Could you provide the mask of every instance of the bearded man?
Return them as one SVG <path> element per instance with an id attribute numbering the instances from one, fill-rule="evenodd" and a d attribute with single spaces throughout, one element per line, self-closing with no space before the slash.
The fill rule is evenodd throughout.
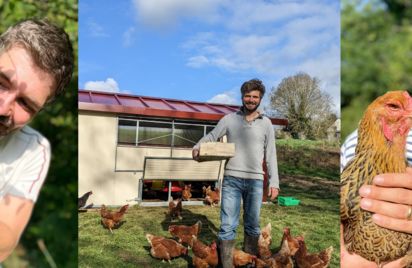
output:
<path id="1" fill-rule="evenodd" d="M 279 191 L 279 180 L 277 166 L 274 131 L 270 119 L 262 114 L 258 109 L 265 92 L 265 88 L 262 82 L 256 78 L 243 83 L 241 87 L 242 105 L 239 111 L 224 116 L 213 130 L 199 141 L 194 147 L 192 153 L 194 160 L 199 160 L 199 143 L 215 141 L 226 135 L 228 142 L 235 144 L 236 149 L 235 156 L 229 159 L 225 167 L 222 189 L 221 210 L 220 216 L 221 224 L 218 236 L 218 245 L 220 262 L 224 268 L 233 267 L 232 260 L 232 250 L 234 246 L 240 213 L 241 200 L 243 199 L 244 237 L 244 251 L 257 256 L 257 245 L 260 232 L 259 219 L 264 187 L 263 183 L 264 175 L 262 164 L 265 159 L 268 172 L 269 184 L 269 195 L 273 201 L 277 196 Z"/>

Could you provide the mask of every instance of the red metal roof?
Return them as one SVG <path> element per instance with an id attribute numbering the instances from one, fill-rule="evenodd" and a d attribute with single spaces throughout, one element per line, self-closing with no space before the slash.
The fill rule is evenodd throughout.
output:
<path id="1" fill-rule="evenodd" d="M 103 92 L 84 90 L 79 90 L 78 95 L 78 106 L 79 110 L 106 112 L 121 114 L 128 114 L 146 116 L 165 117 L 169 118 L 197 120 L 218 121 L 226 114 L 239 110 L 240 106 L 234 105 L 207 103 L 161 98 L 123 94 L 124 93 Z M 272 123 L 278 125 L 287 125 L 287 120 L 283 119 L 271 118 Z"/>

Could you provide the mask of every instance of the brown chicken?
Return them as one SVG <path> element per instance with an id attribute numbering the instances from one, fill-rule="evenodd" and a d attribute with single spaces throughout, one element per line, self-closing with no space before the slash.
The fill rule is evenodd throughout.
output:
<path id="1" fill-rule="evenodd" d="M 78 207 L 79 209 L 85 206 L 87 201 L 89 197 L 92 193 L 92 191 L 90 191 L 84 194 L 80 197 L 78 199 Z"/>
<path id="2" fill-rule="evenodd" d="M 284 231 L 281 244 L 281 248 L 282 248 L 284 240 L 285 242 L 286 240 L 289 251 L 289 252 L 291 256 L 294 256 L 297 251 L 299 248 L 298 238 L 296 238 L 292 237 L 290 233 L 290 229 L 286 227 L 285 229 L 284 227 Z"/>
<path id="3" fill-rule="evenodd" d="M 234 247 L 233 252 L 233 263 L 234 267 L 244 266 L 250 264 L 255 265 L 255 264 L 257 257 L 253 255 L 247 253 L 241 250 L 235 249 Z"/>
<path id="4" fill-rule="evenodd" d="M 298 243 L 297 239 L 292 237 L 290 233 L 290 229 L 285 227 L 279 251 L 268 258 L 264 258 L 257 260 L 256 265 L 257 267 L 262 268 L 266 267 L 271 268 L 293 268 L 293 263 L 292 257 L 298 249 Z"/>
<path id="5" fill-rule="evenodd" d="M 178 257 L 182 255 L 187 255 L 188 251 L 188 249 L 174 240 L 165 238 L 160 236 L 155 236 L 151 234 L 146 234 L 146 238 L 149 243 L 151 246 L 150 254 L 151 252 L 152 257 L 168 261 L 170 264 L 172 258 Z"/>
<path id="6" fill-rule="evenodd" d="M 191 191 L 191 184 L 187 184 L 189 185 L 184 185 L 184 188 L 182 192 L 182 199 L 186 201 L 189 201 L 192 196 Z"/>
<path id="7" fill-rule="evenodd" d="M 261 233 L 258 240 L 258 252 L 259 258 L 265 259 L 269 258 L 272 254 L 270 250 L 270 246 L 272 241 L 271 232 L 271 223 L 268 223 L 265 227 L 261 229 Z"/>
<path id="8" fill-rule="evenodd" d="M 406 255 L 410 258 L 412 246 L 412 235 L 383 228 L 373 223 L 371 213 L 360 208 L 360 197 L 358 193 L 360 186 L 371 184 L 375 175 L 385 173 L 401 173 L 406 171 L 405 148 L 406 138 L 412 123 L 411 119 L 412 113 L 412 99 L 406 91 L 392 91 L 378 98 L 369 105 L 359 125 L 358 134 L 358 142 L 355 156 L 347 165 L 341 175 L 341 191 L 340 214 L 343 231 L 344 243 L 349 253 L 355 253 L 371 261 L 381 264 L 397 259 Z"/>
<path id="9" fill-rule="evenodd" d="M 218 264 L 218 258 L 217 245 L 215 241 L 214 241 L 208 246 L 203 243 L 199 240 L 198 241 L 197 236 L 193 235 L 192 240 L 192 250 L 194 255 L 197 259 L 201 259 L 203 261 L 197 260 L 197 263 L 200 266 L 197 266 L 195 264 L 193 259 L 193 263 L 196 267 L 203 267 L 202 264 L 203 263 L 209 264 L 207 265 L 211 267 L 216 267 Z"/>
<path id="10" fill-rule="evenodd" d="M 171 200 L 169 203 L 169 214 L 172 220 L 178 218 L 176 219 L 182 220 L 182 215 L 181 217 L 182 211 L 182 200 L 179 198 L 175 200 Z"/>
<path id="11" fill-rule="evenodd" d="M 215 188 L 215 190 L 213 191 L 211 190 L 211 186 L 208 186 L 207 189 L 204 185 L 203 190 L 203 191 L 205 195 L 205 203 L 210 205 L 213 207 L 214 205 L 218 205 L 220 201 L 220 192 L 219 188 Z"/>
<path id="12" fill-rule="evenodd" d="M 195 268 L 209 268 L 209 265 L 205 260 L 195 256 L 193 256 L 192 259 L 192 263 Z"/>
<path id="13" fill-rule="evenodd" d="M 111 213 L 103 203 L 101 206 L 100 213 L 102 218 L 104 218 L 111 217 Z"/>
<path id="14" fill-rule="evenodd" d="M 296 253 L 295 255 L 295 259 L 297 264 L 299 268 L 324 268 L 328 267 L 330 262 L 332 253 L 333 252 L 333 248 L 331 245 L 329 248 L 325 249 L 318 253 L 314 253 L 310 254 L 307 252 L 307 248 L 304 241 L 303 237 L 298 237 L 299 248 Z"/>
<path id="15" fill-rule="evenodd" d="M 190 226 L 182 225 L 170 225 L 168 229 L 169 233 L 174 237 L 175 237 L 179 238 L 179 242 L 181 243 L 185 243 L 189 245 L 191 245 L 193 235 L 197 236 L 200 232 L 202 224 L 202 223 L 203 222 L 199 221 L 194 224 L 194 225 Z"/>
<path id="16" fill-rule="evenodd" d="M 101 220 L 103 225 L 110 230 L 111 233 L 113 233 L 112 229 L 118 226 L 120 223 L 129 206 L 128 204 L 123 206 L 118 210 L 119 211 L 113 212 L 108 210 L 105 205 L 102 205 L 100 210 L 101 216 Z"/>

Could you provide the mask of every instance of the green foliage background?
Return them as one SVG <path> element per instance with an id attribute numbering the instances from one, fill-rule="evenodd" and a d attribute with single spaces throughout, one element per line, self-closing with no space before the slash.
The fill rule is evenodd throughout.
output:
<path id="1" fill-rule="evenodd" d="M 78 5 L 76 0 L 55 0 L 51 1 L 41 0 L 0 0 L 0 32 L 4 32 L 7 27 L 21 20 L 29 18 L 46 18 L 50 21 L 64 28 L 71 38 L 75 53 L 76 67 L 72 80 L 64 95 L 60 96 L 58 100 L 44 109 L 31 124 L 35 128 L 48 138 L 52 146 L 52 157 L 49 172 L 45 183 L 35 207 L 31 220 L 21 239 L 21 243 L 24 249 L 23 259 L 33 267 L 49 267 L 36 243 L 37 239 L 43 239 L 46 245 L 58 267 L 77 267 L 77 210 L 76 206 L 77 190 L 77 86 L 78 75 L 77 71 L 78 31 Z"/>
<path id="2" fill-rule="evenodd" d="M 342 0 L 341 23 L 341 99 L 342 137 L 343 139 L 355 129 L 366 107 L 377 97 L 390 90 L 412 90 L 412 78 L 411 74 L 412 68 L 412 9 L 408 6 L 409 1 L 399 0 Z"/>

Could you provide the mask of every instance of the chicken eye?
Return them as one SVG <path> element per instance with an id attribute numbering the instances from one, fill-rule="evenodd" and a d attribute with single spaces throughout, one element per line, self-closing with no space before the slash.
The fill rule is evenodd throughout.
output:
<path id="1" fill-rule="evenodd" d="M 395 110 L 401 109 L 400 108 L 400 106 L 398 104 L 392 103 L 388 103 L 387 105 L 390 109 Z"/>

